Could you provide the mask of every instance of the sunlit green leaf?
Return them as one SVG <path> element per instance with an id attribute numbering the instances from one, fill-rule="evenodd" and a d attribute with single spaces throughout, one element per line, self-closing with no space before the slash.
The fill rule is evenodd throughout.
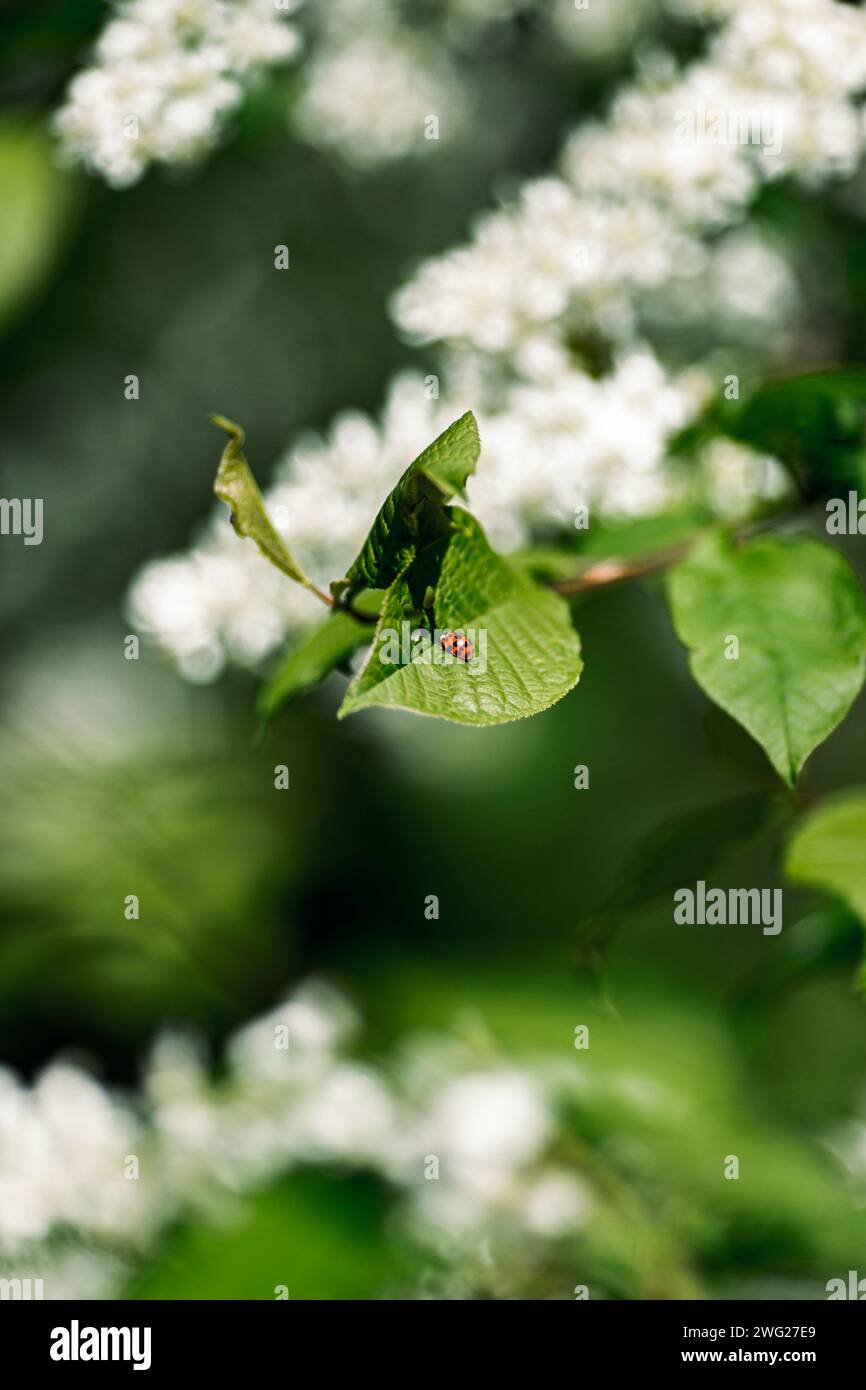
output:
<path id="1" fill-rule="evenodd" d="M 60 237 L 66 227 L 70 186 L 58 169 L 52 142 L 46 132 L 32 125 L 5 119 L 0 123 L 0 280 L 0 322 L 15 309 L 33 287 L 37 286 L 50 265 Z"/>
<path id="2" fill-rule="evenodd" d="M 691 424 L 671 445 L 675 451 L 688 452 L 718 434 L 726 435 L 753 449 L 777 457 L 791 469 L 805 497 L 822 496 L 840 489 L 866 487 L 866 368 L 851 367 L 801 374 L 763 383 L 739 400 L 716 399 L 695 424 Z"/>
<path id="3" fill-rule="evenodd" d="M 863 683 L 866 666 L 866 604 L 855 577 L 843 557 L 825 545 L 809 539 L 758 538 L 738 546 L 717 534 L 701 542 L 669 576 L 669 594 L 674 626 L 690 653 L 690 669 L 701 688 L 761 744 L 778 773 L 792 785 L 809 753 L 830 734 L 846 714 Z"/>
<path id="4" fill-rule="evenodd" d="M 821 887 L 843 898 L 866 923 L 866 788 L 861 787 L 830 798 L 814 810 L 801 822 L 788 846 L 784 869 L 792 879 Z"/>
<path id="5" fill-rule="evenodd" d="M 386 589 L 405 569 L 417 551 L 447 531 L 448 521 L 445 505 L 456 495 L 463 498 L 466 481 L 475 468 L 481 447 L 474 414 L 468 412 L 450 426 L 411 463 L 381 507 L 359 554 L 346 575 L 351 586 L 363 585 L 371 589 Z"/>
<path id="6" fill-rule="evenodd" d="M 385 1242 L 385 1205 L 382 1191 L 365 1176 L 345 1175 L 338 1177 L 306 1172 L 289 1175 L 276 1185 L 239 1203 L 231 1221 L 213 1222 L 189 1219 L 170 1234 L 164 1247 L 152 1252 L 148 1265 L 131 1282 L 125 1297 L 135 1299 L 222 1299 L 273 1300 L 281 1296 L 291 1300 L 348 1299 L 384 1295 L 397 1275 L 396 1253 Z"/>
<path id="7" fill-rule="evenodd" d="M 452 531 L 423 550 L 388 590 L 369 658 L 350 686 L 340 711 L 340 717 L 372 705 L 399 708 L 471 725 L 499 724 L 537 714 L 561 698 L 577 683 L 582 667 L 579 642 L 563 598 L 538 586 L 491 549 L 477 520 L 460 508 L 451 509 Z M 441 646 L 441 634 L 448 629 L 465 633 L 474 645 L 474 657 L 467 662 L 447 657 Z M 428 592 L 435 594 L 432 616 L 416 617 Z M 410 633 L 424 629 L 430 639 L 422 643 L 410 642 Z"/>
<path id="8" fill-rule="evenodd" d="M 271 719 L 297 696 L 319 685 L 333 670 L 351 657 L 356 650 L 372 640 L 374 628 L 339 610 L 294 646 L 262 687 L 258 702 L 258 710 L 263 719 Z M 356 598 L 354 607 L 376 614 L 383 595 L 368 595 L 369 602 L 365 605 Z"/>
<path id="9" fill-rule="evenodd" d="M 263 498 L 243 452 L 244 432 L 240 427 L 221 415 L 213 414 L 210 420 L 230 436 L 222 455 L 214 485 L 216 496 L 230 507 L 232 525 L 239 536 L 251 538 L 265 557 L 288 577 L 309 588 L 312 584 L 290 552 L 268 518 Z"/>

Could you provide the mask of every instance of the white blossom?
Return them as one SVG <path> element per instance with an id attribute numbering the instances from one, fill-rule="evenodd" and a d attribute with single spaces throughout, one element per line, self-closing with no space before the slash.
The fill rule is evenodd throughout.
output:
<path id="1" fill-rule="evenodd" d="M 780 501 L 791 494 L 792 487 L 789 475 L 777 460 L 741 446 L 732 441 L 721 438 L 711 442 L 701 451 L 700 464 L 707 481 L 707 492 L 712 505 L 720 516 L 733 519 L 743 515 L 744 507 L 758 499 L 765 502 Z"/>
<path id="2" fill-rule="evenodd" d="M 307 66 L 303 87 L 292 121 L 297 132 L 311 143 L 337 149 L 347 161 L 360 167 L 374 166 L 410 154 L 436 149 L 439 141 L 450 142 L 461 129 L 467 117 L 467 105 L 452 66 L 435 43 L 409 36 L 399 29 L 386 29 L 347 34 L 340 43 L 326 46 Z"/>
<path id="3" fill-rule="evenodd" d="M 362 1064 L 343 1055 L 354 1013 L 341 994 L 315 980 L 229 1040 L 224 1075 L 214 1081 L 203 1048 L 182 1034 L 164 1034 L 153 1050 L 135 1110 L 77 1067 L 55 1064 L 29 1089 L 7 1072 L 0 1073 L 0 1269 L 23 1278 L 31 1267 L 53 1274 L 48 1296 L 111 1296 L 164 1229 L 186 1212 L 219 1219 L 243 1193 L 254 1191 L 301 1163 L 373 1168 L 395 1189 L 406 1221 L 434 1244 L 445 1238 L 472 1241 L 479 1229 L 521 1240 L 558 1238 L 582 1227 L 592 1207 L 592 1194 L 579 1174 L 547 1162 L 547 1149 L 557 1133 L 555 1067 L 498 1063 L 481 1066 L 455 1038 L 424 1038 L 411 1045 L 414 1067 Z M 290 1019 L 291 1044 L 274 1065 L 274 1025 Z M 442 1156 L 442 1182 L 428 1182 L 423 1174 L 431 1152 Z M 139 1179 L 129 1179 L 124 1168 L 131 1154 L 141 1159 Z M 65 1248 L 49 1243 L 64 1230 Z"/>
<path id="4" fill-rule="evenodd" d="M 852 171 L 863 148 L 863 124 L 853 101 L 866 82 L 866 15 L 830 0 L 764 0 L 751 9 L 736 10 L 710 45 L 706 56 L 681 73 L 672 59 L 660 54 L 645 62 L 638 83 L 619 92 L 605 120 L 581 124 L 566 143 L 562 159 L 563 181 L 548 178 L 527 184 L 514 204 L 480 218 L 471 243 L 425 263 L 395 299 L 395 317 L 406 332 L 421 342 L 464 340 L 486 353 L 511 353 L 526 333 L 543 324 L 595 324 L 606 334 L 624 337 L 633 331 L 637 303 L 646 292 L 700 272 L 705 255 L 701 235 L 742 219 L 762 180 L 792 173 L 810 184 Z"/>
<path id="5" fill-rule="evenodd" d="M 554 1238 L 578 1229 L 585 1223 L 591 1208 L 591 1200 L 586 1184 L 569 1170 L 551 1167 L 543 1170 L 526 1186 L 522 1199 L 523 1217 L 528 1228 L 537 1235 L 548 1238 Z"/>
<path id="6" fill-rule="evenodd" d="M 140 1130 L 129 1112 L 95 1081 L 73 1066 L 57 1063 L 43 1072 L 32 1088 L 25 1088 L 7 1071 L 0 1072 L 0 1254 L 68 1224 L 92 1235 L 131 1235 L 142 1220 L 142 1201 L 137 1183 L 125 1180 L 124 1163 L 128 1155 L 137 1153 Z"/>
<path id="7" fill-rule="evenodd" d="M 284 19 L 302 0 L 277 6 L 270 0 L 124 0 L 99 39 L 93 64 L 73 78 L 65 103 L 54 120 L 66 159 L 84 164 L 118 188 L 136 182 L 151 162 L 184 163 L 199 156 L 216 142 L 225 116 L 243 101 L 246 82 L 265 66 L 292 58 L 300 48 L 299 32 Z"/>
<path id="8" fill-rule="evenodd" d="M 720 356 L 685 373 L 666 368 L 642 337 L 654 325 L 717 323 L 724 336 L 735 329 L 766 356 L 783 350 L 798 294 L 781 246 L 744 219 L 763 181 L 788 172 L 811 184 L 850 170 L 862 147 L 863 121 L 853 101 L 866 81 L 866 16 L 831 0 L 759 0 L 755 6 L 723 0 L 672 7 L 716 22 L 705 51 L 684 70 L 663 53 L 641 57 L 637 80 L 619 91 L 605 119 L 583 123 L 566 139 L 559 172 L 527 181 L 510 204 L 479 217 L 470 243 L 427 260 L 393 299 L 394 316 L 407 337 L 442 352 L 441 398 L 429 401 L 421 377 L 403 375 L 392 385 L 379 423 L 352 411 L 338 418 L 326 439 L 301 439 L 282 461 L 267 499 L 276 525 L 320 584 L 344 575 L 381 502 L 412 458 L 461 412 L 472 407 L 480 422 L 483 456 L 469 489 L 470 502 L 495 544 L 507 551 L 525 545 L 539 532 L 569 530 L 579 506 L 604 519 L 653 513 L 682 499 L 684 474 L 668 465 L 667 444 L 726 375 Z M 133 586 L 132 616 L 193 678 L 211 679 L 228 660 L 256 667 L 289 636 L 317 620 L 316 600 L 269 568 L 250 543 L 236 541 L 223 513 L 189 555 L 153 562 Z M 702 462 L 693 483 L 721 516 L 782 494 L 779 468 L 721 447 Z M 341 30 L 342 45 L 362 41 L 363 7 L 341 0 L 323 31 Z M 599 337 L 609 348 L 610 369 L 591 375 L 580 344 Z M 391 33 L 399 7 L 380 0 L 375 23 Z M 721 140 L 711 121 L 721 112 Z"/>
<path id="9" fill-rule="evenodd" d="M 605 0 L 605 4 L 593 0 L 550 0 L 545 8 L 556 38 L 567 45 L 576 56 L 589 63 L 616 52 L 634 40 L 643 23 L 654 16 L 659 7 L 656 0 Z"/>

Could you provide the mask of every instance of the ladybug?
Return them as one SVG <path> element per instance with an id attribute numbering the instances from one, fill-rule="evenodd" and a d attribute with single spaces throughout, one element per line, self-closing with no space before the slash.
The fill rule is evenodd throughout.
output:
<path id="1" fill-rule="evenodd" d="M 470 661 L 474 655 L 474 651 L 472 643 L 464 634 L 448 631 L 441 636 L 441 645 L 445 651 L 457 658 L 466 662 Z"/>

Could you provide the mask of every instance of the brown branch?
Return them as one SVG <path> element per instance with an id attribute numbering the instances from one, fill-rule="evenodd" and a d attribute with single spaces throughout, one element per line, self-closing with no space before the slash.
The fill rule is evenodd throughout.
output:
<path id="1" fill-rule="evenodd" d="M 682 558 L 697 539 L 700 531 L 681 543 L 631 561 L 617 558 L 609 558 L 594 563 L 577 575 L 566 579 L 551 582 L 548 587 L 565 596 L 575 596 L 601 587 L 605 587 L 661 571 Z"/>
<path id="2" fill-rule="evenodd" d="M 564 596 L 571 597 L 663 571 L 683 558 L 697 541 L 715 527 L 701 527 L 678 543 L 632 560 L 615 557 L 595 561 L 578 574 L 561 580 L 549 581 L 547 586 Z M 743 524 L 730 531 L 733 540 L 743 540 L 760 531 L 793 520 L 802 519 L 809 514 L 810 507 L 799 507 L 778 512 Z"/>

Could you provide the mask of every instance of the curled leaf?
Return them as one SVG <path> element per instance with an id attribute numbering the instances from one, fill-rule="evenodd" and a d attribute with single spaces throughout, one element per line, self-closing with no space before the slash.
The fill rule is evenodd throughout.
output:
<path id="1" fill-rule="evenodd" d="M 217 497 L 230 507 L 232 526 L 239 536 L 252 539 L 262 554 L 278 569 L 296 582 L 315 591 L 315 586 L 296 561 L 269 519 L 262 495 L 243 452 L 244 432 L 237 424 L 218 414 L 212 414 L 209 420 L 230 435 L 219 464 L 213 490 Z"/>
<path id="2" fill-rule="evenodd" d="M 258 711 L 263 719 L 270 720 L 295 698 L 321 684 L 334 669 L 342 667 L 360 646 L 371 643 L 374 629 L 344 610 L 338 610 L 324 620 L 323 624 L 304 637 L 290 650 L 264 684 L 258 697 Z M 365 594 L 355 602 L 356 609 L 368 617 L 378 613 L 382 594 Z"/>

